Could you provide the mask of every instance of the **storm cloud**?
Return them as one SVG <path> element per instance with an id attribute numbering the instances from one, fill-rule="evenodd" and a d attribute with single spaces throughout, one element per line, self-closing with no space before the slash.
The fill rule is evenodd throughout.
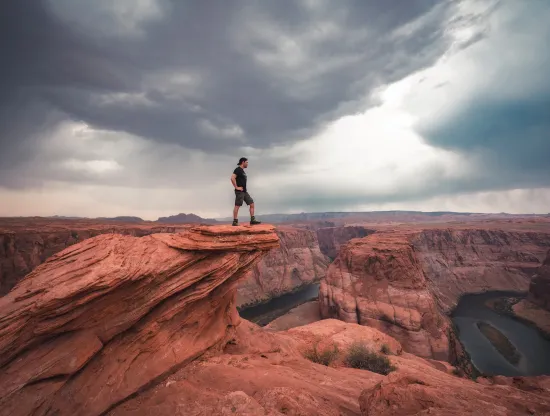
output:
<path id="1" fill-rule="evenodd" d="M 279 143 L 302 139 L 325 122 L 334 118 L 340 106 L 355 105 L 373 87 L 399 78 L 433 62 L 444 47 L 442 17 L 449 6 L 431 1 L 385 2 L 382 10 L 379 2 L 246 2 L 242 1 L 174 2 L 159 0 L 138 0 L 128 10 L 106 1 L 24 0 L 5 4 L 0 34 L 5 52 L 1 72 L 3 149 L 30 135 L 29 129 L 40 128 L 64 116 L 101 129 L 127 132 L 147 139 L 178 144 L 188 148 L 222 153 L 241 145 L 263 148 Z M 415 27 L 415 22 L 431 11 L 435 15 Z"/>
<path id="2" fill-rule="evenodd" d="M 0 15 L 0 189 L 9 189 L 10 207 L 0 214 L 15 214 L 23 191 L 51 190 L 56 196 L 65 185 L 68 194 L 98 194 L 98 215 L 135 213 L 139 193 L 159 191 L 157 204 L 147 201 L 147 213 L 169 214 L 172 209 L 216 214 L 220 204 L 230 203 L 231 195 L 218 194 L 228 183 L 228 172 L 241 155 L 251 156 L 251 182 L 269 210 L 345 209 L 365 205 L 414 201 L 456 193 L 550 186 L 549 91 L 544 69 L 550 62 L 548 18 L 550 7 L 541 2 L 530 6 L 511 1 L 360 1 L 297 1 L 271 2 L 228 0 L 202 2 L 157 0 L 113 1 L 103 0 L 22 0 L 3 3 Z M 396 109 L 384 91 L 400 90 L 399 84 L 407 85 Z M 385 145 L 388 141 L 413 153 L 408 158 Z M 414 117 L 414 123 L 400 125 L 396 119 Z M 107 209 L 103 194 L 115 199 Z M 388 134 L 386 125 L 399 126 Z"/>
<path id="3" fill-rule="evenodd" d="M 492 30 L 496 35 L 478 44 L 474 50 L 463 58 L 457 57 L 454 64 L 463 69 L 462 79 L 452 76 L 440 92 L 456 102 L 439 112 L 434 111 L 421 117 L 416 130 L 431 145 L 469 155 L 474 155 L 483 160 L 484 170 L 476 185 L 477 189 L 508 189 L 550 186 L 550 84 L 547 79 L 550 66 L 550 25 L 550 5 L 542 2 L 505 2 L 492 23 Z M 474 73 L 472 67 L 475 62 L 477 69 Z"/>

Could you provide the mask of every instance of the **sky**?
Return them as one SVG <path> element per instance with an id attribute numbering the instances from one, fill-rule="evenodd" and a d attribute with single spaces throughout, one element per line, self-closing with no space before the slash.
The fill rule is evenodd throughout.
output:
<path id="1" fill-rule="evenodd" d="M 208 2 L 163 0 L 17 0 L 0 5 L 0 216 L 60 215 L 89 217 L 133 215 L 152 220 L 181 212 L 210 217 L 230 217 L 234 198 L 230 177 L 240 157 L 249 157 L 248 184 L 258 214 L 335 211 L 407 210 L 530 213 L 550 213 L 550 3 L 546 0 L 399 0 L 293 1 L 213 0 Z"/>

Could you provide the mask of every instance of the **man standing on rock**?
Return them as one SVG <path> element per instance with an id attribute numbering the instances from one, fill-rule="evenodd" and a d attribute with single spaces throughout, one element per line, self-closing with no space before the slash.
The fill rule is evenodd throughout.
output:
<path id="1" fill-rule="evenodd" d="M 248 159 L 243 157 L 239 160 L 237 168 L 234 171 L 231 177 L 231 181 L 235 189 L 235 204 L 233 212 L 233 226 L 238 226 L 238 212 L 244 201 L 250 208 L 250 217 L 251 215 L 250 225 L 261 224 L 261 222 L 256 220 L 254 214 L 254 201 L 247 191 L 246 182 L 247 184 L 247 176 L 244 170 L 248 167 Z"/>

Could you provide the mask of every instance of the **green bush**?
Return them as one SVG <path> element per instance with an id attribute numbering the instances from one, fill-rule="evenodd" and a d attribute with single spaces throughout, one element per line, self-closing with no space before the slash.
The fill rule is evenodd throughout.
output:
<path id="1" fill-rule="evenodd" d="M 389 355 L 391 351 L 389 346 L 387 345 L 389 344 L 384 343 L 381 347 L 380 352 L 386 355 Z"/>
<path id="2" fill-rule="evenodd" d="M 361 342 L 357 342 L 350 346 L 346 358 L 346 363 L 349 367 L 367 370 L 380 374 L 386 375 L 397 369 L 393 366 L 388 358 L 371 351 Z"/>
<path id="3" fill-rule="evenodd" d="M 338 348 L 334 343 L 332 347 L 333 348 L 327 347 L 321 351 L 318 350 L 318 344 L 316 343 L 313 348 L 309 349 L 304 353 L 304 357 L 309 360 L 316 363 L 328 366 L 337 359 L 339 352 Z"/>

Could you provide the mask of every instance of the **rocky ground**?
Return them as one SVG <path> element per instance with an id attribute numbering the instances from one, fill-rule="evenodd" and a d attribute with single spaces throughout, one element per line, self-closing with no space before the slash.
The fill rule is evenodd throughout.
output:
<path id="1" fill-rule="evenodd" d="M 375 328 L 329 319 L 279 332 L 258 327 L 238 317 L 235 299 L 238 283 L 261 258 L 279 245 L 279 235 L 268 225 L 259 227 L 197 227 L 174 234 L 156 234 L 139 238 L 114 234 L 97 236 L 72 246 L 58 253 L 39 266 L 0 301 L 0 415 L 98 414 L 167 415 L 371 415 L 529 415 L 550 413 L 550 377 L 480 379 L 476 382 L 454 375 L 455 371 L 448 363 L 422 358 L 406 352 L 399 341 Z M 386 375 L 346 366 L 346 352 L 358 341 L 374 352 L 384 350 L 395 370 Z M 314 345 L 321 349 L 337 346 L 338 355 L 328 367 L 303 358 Z"/>

